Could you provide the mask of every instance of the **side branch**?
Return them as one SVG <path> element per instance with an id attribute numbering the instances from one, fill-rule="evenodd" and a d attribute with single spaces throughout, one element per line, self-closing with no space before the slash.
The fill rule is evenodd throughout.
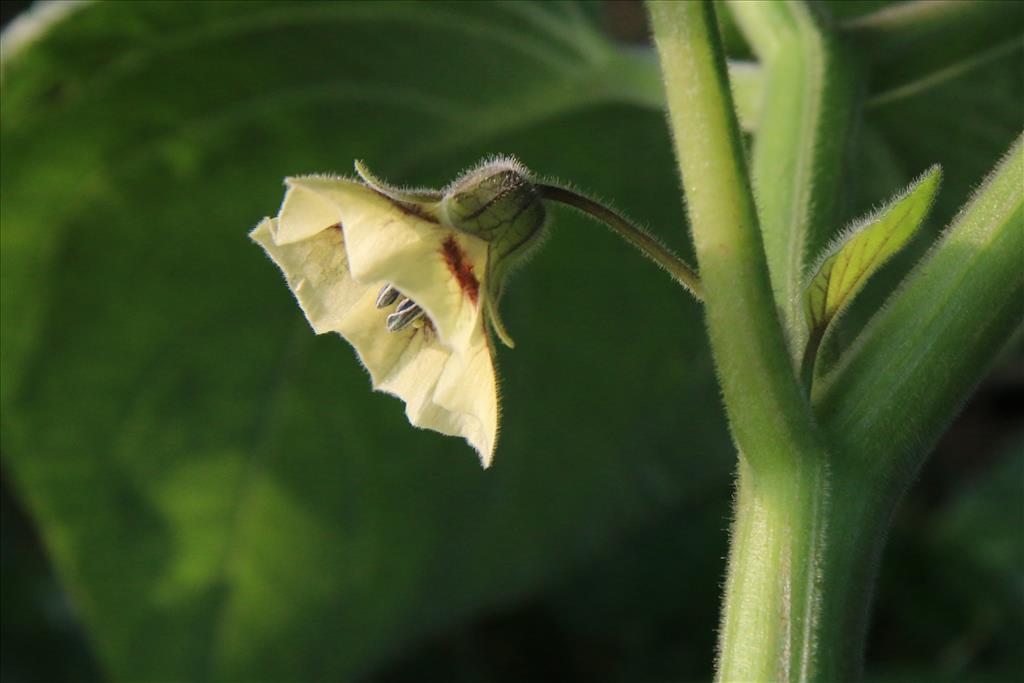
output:
<path id="1" fill-rule="evenodd" d="M 536 188 L 544 199 L 555 201 L 576 209 L 604 223 L 616 233 L 665 270 L 699 301 L 703 300 L 702 288 L 698 276 L 690 266 L 643 229 L 639 228 L 611 209 L 587 197 L 562 187 L 552 185 L 538 184 Z"/>

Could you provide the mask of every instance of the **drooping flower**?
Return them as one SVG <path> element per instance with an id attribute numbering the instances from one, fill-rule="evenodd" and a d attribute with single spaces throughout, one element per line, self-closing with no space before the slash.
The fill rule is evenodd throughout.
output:
<path id="1" fill-rule="evenodd" d="M 471 171 L 443 192 L 397 190 L 378 180 L 357 164 L 362 181 L 321 175 L 286 179 L 287 191 L 278 217 L 266 219 L 250 234 L 278 264 L 315 333 L 338 332 L 352 344 L 371 377 L 373 388 L 398 396 L 405 402 L 407 418 L 416 426 L 464 437 L 478 452 L 484 467 L 491 463 L 498 431 L 499 405 L 490 330 L 512 346 L 496 309 L 510 265 L 536 240 L 545 220 L 544 207 L 524 169 L 514 161 L 499 158 Z"/>

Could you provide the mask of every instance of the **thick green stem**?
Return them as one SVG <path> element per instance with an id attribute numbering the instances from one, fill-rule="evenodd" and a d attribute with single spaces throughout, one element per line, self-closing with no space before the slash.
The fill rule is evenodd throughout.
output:
<path id="1" fill-rule="evenodd" d="M 887 517 L 880 501 L 853 496 L 864 488 L 854 472 L 834 472 L 793 367 L 770 282 L 711 3 L 652 1 L 649 5 L 664 76 L 671 121 L 704 288 L 708 330 L 734 438 L 741 453 L 735 517 L 720 638 L 718 677 L 721 681 L 841 680 L 856 676 L 874 566 Z"/>
<path id="2" fill-rule="evenodd" d="M 821 457 L 822 448 L 813 424 L 807 402 L 798 385 L 776 313 L 745 162 L 712 6 L 708 3 L 684 2 L 653 2 L 649 5 L 666 86 L 666 96 L 705 296 L 708 329 L 735 441 L 755 470 L 784 467 L 795 459 Z"/>
<path id="3" fill-rule="evenodd" d="M 792 470 L 784 477 L 763 477 L 752 472 L 741 460 L 720 644 L 717 680 L 724 681 L 851 681 L 859 678 L 873 582 L 895 497 L 876 490 L 862 472 L 835 470 L 822 459 Z"/>
<path id="4" fill-rule="evenodd" d="M 830 448 L 812 418 L 775 310 L 789 305 L 773 295 L 711 3 L 649 2 L 671 121 L 704 290 L 708 332 L 734 439 L 740 452 L 736 506 L 720 638 L 718 677 L 720 681 L 846 681 L 859 677 L 873 581 L 892 512 L 929 445 L 1024 317 L 1020 255 L 1024 250 L 1024 147 L 1020 140 L 932 253 L 872 321 L 833 372 L 814 383 L 815 406 Z M 796 287 L 798 256 L 821 237 L 816 203 L 834 201 L 834 183 L 811 182 L 818 170 L 836 178 L 841 154 L 821 150 L 791 130 L 794 160 L 811 174 L 795 182 L 783 171 L 783 185 L 803 190 L 779 204 L 773 216 L 798 216 L 800 234 L 789 234 L 775 249 L 783 289 Z M 780 20 L 807 9 L 787 2 L 762 11 Z M 776 28 L 770 22 L 752 25 L 767 42 Z M 765 135 L 771 103 L 767 103 L 757 135 Z M 813 353 L 800 373 L 810 385 Z M 795 315 L 788 315 L 790 333 L 796 328 Z"/>
<path id="5" fill-rule="evenodd" d="M 609 208 L 582 195 L 562 187 L 541 184 L 536 186 L 543 198 L 561 203 L 576 209 L 604 223 L 616 233 L 665 270 L 699 301 L 703 298 L 701 283 L 697 275 L 691 267 L 652 236 Z"/>
<path id="6" fill-rule="evenodd" d="M 828 481 L 824 461 L 809 461 L 795 471 L 767 475 L 754 473 L 741 458 L 723 615 L 721 624 L 717 676 L 718 681 L 777 680 L 803 680 L 814 659 L 814 630 L 820 611 L 817 569 L 821 552 L 821 531 L 817 526 L 828 503 Z"/>
<path id="7" fill-rule="evenodd" d="M 837 230 L 845 158 L 859 114 L 861 81 L 853 60 L 841 40 L 807 4 L 791 0 L 772 2 L 733 1 L 728 6 L 761 62 L 764 93 L 753 148 L 751 166 L 765 248 L 777 306 L 781 310 L 794 360 L 804 347 L 805 329 L 801 295 L 805 282 L 805 265 L 817 256 Z"/>

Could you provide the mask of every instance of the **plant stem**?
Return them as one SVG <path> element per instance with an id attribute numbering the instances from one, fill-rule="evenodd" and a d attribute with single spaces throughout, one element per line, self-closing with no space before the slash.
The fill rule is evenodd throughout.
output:
<path id="1" fill-rule="evenodd" d="M 783 467 L 793 459 L 821 457 L 823 450 L 812 421 L 809 406 L 798 385 L 775 308 L 737 124 L 711 3 L 653 1 L 649 6 L 666 84 L 666 94 L 705 296 L 707 323 L 730 422 L 737 445 L 756 470 Z"/>
<path id="2" fill-rule="evenodd" d="M 625 218 L 609 208 L 582 195 L 567 189 L 553 185 L 539 184 L 535 186 L 544 199 L 556 201 L 576 209 L 602 222 L 635 247 L 647 257 L 665 270 L 699 301 L 703 300 L 702 288 L 698 276 L 688 264 L 668 249 L 647 232 L 631 223 Z"/>
<path id="3" fill-rule="evenodd" d="M 822 426 L 856 467 L 876 472 L 879 479 L 905 483 L 914 476 L 932 445 L 1014 334 L 1024 325 L 1024 135 L 1021 136 L 939 241 L 871 320 L 831 373 L 815 387 L 814 401 Z"/>
<path id="4" fill-rule="evenodd" d="M 722 619 L 717 681 L 853 681 L 859 677 L 872 588 L 894 498 L 865 496 L 863 475 L 850 471 L 836 471 L 822 459 L 790 472 L 785 479 L 756 475 L 741 460 L 726 591 L 726 607 Z"/>
<path id="5" fill-rule="evenodd" d="M 721 681 L 852 681 L 859 680 L 874 583 L 892 513 L 904 489 L 900 485 L 879 482 L 877 476 L 851 463 L 810 463 L 783 481 L 754 475 L 741 461 L 727 585 L 727 608 L 723 617 L 717 679 Z M 765 609 L 775 604 L 786 606 L 785 610 Z"/>
<path id="6" fill-rule="evenodd" d="M 859 119 L 860 79 L 852 59 L 839 37 L 834 34 L 811 6 L 803 2 L 734 2 L 727 5 L 762 64 L 764 96 L 752 152 L 751 167 L 765 249 L 777 307 L 781 312 L 793 358 L 797 361 L 806 337 L 801 295 L 805 284 L 805 265 L 817 256 L 837 230 L 838 210 L 847 153 L 855 124 Z"/>
<path id="7" fill-rule="evenodd" d="M 819 433 L 789 356 L 773 295 L 711 2 L 649 2 L 649 6 L 705 296 L 707 326 L 733 436 L 740 453 L 735 514 L 721 627 L 717 677 L 722 681 L 841 681 L 858 679 L 873 582 L 891 515 L 931 443 L 1006 342 L 1024 324 L 1024 276 L 1019 263 L 1024 244 L 1024 137 L 1017 143 L 932 252 L 870 323 L 833 371 L 814 386 L 814 405 L 825 435 Z M 774 258 L 791 289 L 799 260 L 788 258 L 821 237 L 814 227 L 822 222 L 800 218 L 806 235 L 785 235 Z M 779 205 L 776 218 L 832 203 L 833 183 L 811 183 Z M 794 138 L 794 163 L 835 179 L 841 156 Z M 795 3 L 744 5 L 786 22 L 788 10 L 805 11 Z M 809 387 L 817 342 L 811 340 L 800 375 Z M 770 42 L 774 23 L 754 24 L 759 36 Z M 756 133 L 768 135 L 769 101 Z M 794 239 L 806 246 L 791 252 Z"/>
<path id="8" fill-rule="evenodd" d="M 768 476 L 754 473 L 741 458 L 725 592 L 725 606 L 722 617 L 716 678 L 720 681 L 802 680 L 808 678 L 805 670 L 813 658 L 812 623 L 820 611 L 820 594 L 815 585 L 820 552 L 820 530 L 816 528 L 828 499 L 827 472 L 822 461 L 808 461 L 804 467 L 783 477 L 774 473 Z"/>
<path id="9" fill-rule="evenodd" d="M 806 395 L 810 397 L 813 387 L 814 373 L 817 359 L 817 355 L 824 335 L 824 329 L 812 329 L 803 351 L 800 367 L 800 374 L 801 384 Z"/>
<path id="10" fill-rule="evenodd" d="M 705 293 L 708 331 L 734 438 L 740 452 L 736 504 L 720 636 L 717 678 L 722 681 L 844 681 L 857 675 L 869 595 L 887 516 L 886 499 L 862 494 L 864 472 L 833 468 L 796 376 L 778 317 L 754 208 L 711 3 L 651 2 L 649 6 L 664 75 L 670 116 Z"/>

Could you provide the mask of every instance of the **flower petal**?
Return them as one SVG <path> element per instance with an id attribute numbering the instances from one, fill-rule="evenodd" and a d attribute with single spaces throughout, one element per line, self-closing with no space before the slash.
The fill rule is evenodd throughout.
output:
<path id="1" fill-rule="evenodd" d="M 274 237 L 279 228 L 278 219 L 265 219 L 249 236 L 260 244 L 281 269 L 305 316 L 317 334 L 340 330 L 341 323 L 370 288 L 347 276 L 348 267 L 342 234 L 338 229 L 322 230 L 313 237 L 300 242 L 277 244 Z"/>
<path id="2" fill-rule="evenodd" d="M 310 238 L 327 228 L 339 223 L 340 217 L 337 205 L 322 194 L 299 185 L 294 187 L 289 184 L 289 189 L 286 194 L 279 212 L 276 229 L 273 234 L 274 240 L 278 245 L 285 245 Z"/>
<path id="3" fill-rule="evenodd" d="M 454 351 L 439 344 L 431 329 L 410 327 L 396 333 L 384 331 L 380 310 L 375 307 L 376 290 L 371 288 L 366 297 L 353 307 L 338 329 L 355 347 L 361 360 L 370 372 L 375 389 L 398 396 L 406 402 L 406 414 L 412 424 L 449 435 L 462 436 L 477 450 L 484 465 L 489 465 L 496 440 L 497 426 L 497 390 L 491 352 L 482 321 L 465 349 Z"/>
<path id="4" fill-rule="evenodd" d="M 434 397 L 435 402 L 453 414 L 461 416 L 461 432 L 479 453 L 484 467 L 489 467 L 496 444 L 498 427 L 498 393 L 491 346 L 482 324 L 474 333 L 468 352 L 455 358 L 445 366 L 444 371 L 438 381 Z"/>
<path id="5" fill-rule="evenodd" d="M 282 208 L 278 240 L 290 241 L 301 235 L 308 235 L 312 225 L 320 224 L 321 228 L 341 222 L 351 273 L 356 280 L 366 283 L 389 282 L 423 308 L 432 321 L 443 343 L 457 349 L 465 349 L 479 324 L 482 281 L 486 273 L 488 246 L 483 240 L 458 233 L 437 223 L 424 211 L 421 215 L 358 182 L 337 178 L 311 176 L 286 180 L 289 190 Z M 330 203 L 336 208 L 333 215 L 324 208 Z"/>
<path id="6" fill-rule="evenodd" d="M 350 342 L 370 374 L 374 389 L 398 396 L 406 403 L 406 415 L 412 424 L 448 435 L 464 437 L 479 453 L 485 466 L 489 464 L 496 438 L 497 424 L 497 391 L 490 350 L 481 318 L 464 345 L 454 352 L 450 346 L 439 344 L 437 335 L 428 327 L 411 326 L 398 332 L 388 332 L 385 322 L 388 310 L 376 308 L 376 299 L 383 282 L 366 283 L 358 281 L 351 275 L 345 240 L 338 229 L 328 228 L 299 241 L 279 245 L 273 237 L 281 232 L 279 219 L 265 219 L 250 235 L 281 268 L 305 315 L 317 333 L 338 332 Z"/>

